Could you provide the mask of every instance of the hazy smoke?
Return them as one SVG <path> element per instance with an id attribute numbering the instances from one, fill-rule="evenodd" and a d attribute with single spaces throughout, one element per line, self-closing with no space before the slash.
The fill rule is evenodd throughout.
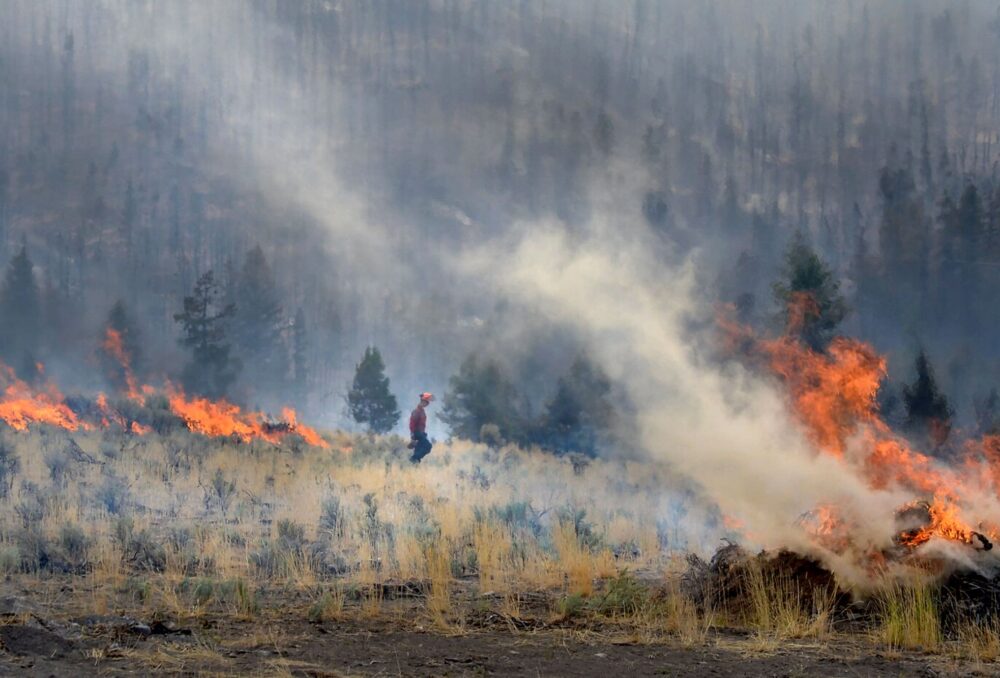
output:
<path id="1" fill-rule="evenodd" d="M 111 120 L 149 117 L 149 126 L 177 124 L 153 149 L 121 141 L 123 173 L 145 171 L 157 191 L 185 181 L 187 153 L 161 175 L 150 169 L 168 155 L 171 142 L 208 149 L 198 159 L 250 217 L 235 227 L 248 244 L 266 236 L 276 267 L 288 272 L 290 296 L 353 306 L 348 327 L 317 336 L 316 351 L 346 355 L 328 371 L 321 416 L 337 424 L 339 398 L 352 362 L 364 344 L 379 342 L 404 409 L 418 390 L 442 391 L 463 354 L 476 347 L 514 364 L 544 340 L 565 364 L 581 345 L 606 369 L 621 391 L 625 434 L 643 456 L 689 479 L 761 545 L 790 544 L 809 549 L 795 520 L 818 503 L 835 503 L 862 526 L 858 545 L 887 546 L 894 508 L 911 496 L 872 490 L 846 467 L 810 448 L 772 385 L 734 365 L 719 366 L 707 353 L 712 295 L 701 291 L 750 239 L 745 229 L 736 235 L 703 205 L 721 200 L 724 172 L 743 178 L 764 157 L 795 160 L 734 197 L 736 211 L 774 206 L 798 226 L 845 216 L 851 209 L 823 191 L 859 194 L 854 166 L 826 170 L 832 142 L 878 159 L 866 163 L 864 209 L 876 213 L 875 178 L 883 151 L 869 140 L 908 103 L 911 120 L 919 119 L 917 88 L 885 74 L 910 58 L 870 67 L 867 44 L 875 44 L 876 19 L 908 18 L 910 3 L 885 3 L 862 12 L 828 3 L 547 3 L 536 12 L 460 2 L 461 49 L 451 47 L 438 2 L 408 4 L 396 22 L 392 3 L 311 2 L 299 13 L 250 2 L 12 2 L 8 72 L 27 80 L 31 55 L 75 54 L 63 69 L 65 92 L 108 106 L 76 133 L 98 135 Z M 648 189 L 664 190 L 680 218 L 668 236 L 650 231 L 640 207 Z M 756 103 L 787 100 L 802 128 L 746 131 L 770 112 Z M 928 62 L 932 77 L 951 67 L 955 28 L 933 19 L 940 59 Z M 592 137 L 596 112 L 615 122 L 616 151 L 598 157 Z M 167 303 L 152 333 L 163 355 L 174 351 Z M 660 134 L 677 147 L 654 162 L 645 141 Z M 723 148 L 744 132 L 760 146 L 746 157 Z M 838 40 L 844 34 L 867 36 L 864 54 L 845 54 Z M 217 267 L 227 253 L 214 251 L 193 268 Z M 832 243 L 844 267 L 854 243 Z M 75 53 L 58 45 L 69 33 L 76 35 Z M 543 387 L 531 381 L 525 388 L 537 403 Z M 663 78 L 684 98 L 666 99 Z M 197 130 L 178 123 L 193 109 Z M 705 143 L 701 120 L 716 128 Z M 945 129 L 944 114 L 925 127 Z M 914 20 L 915 44 L 926 29 Z M 217 190 L 199 183 L 192 195 Z M 162 231 L 163 215 L 146 226 Z M 850 235 L 864 245 L 864 227 Z M 432 434 L 445 433 L 432 418 Z"/>

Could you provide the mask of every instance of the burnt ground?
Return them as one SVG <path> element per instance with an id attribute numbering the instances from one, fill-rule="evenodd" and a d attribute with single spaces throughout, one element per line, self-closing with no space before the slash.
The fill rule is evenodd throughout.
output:
<path id="1" fill-rule="evenodd" d="M 840 633 L 823 640 L 763 640 L 738 630 L 714 630 L 691 647 L 670 636 L 650 637 L 640 630 L 575 620 L 563 623 L 528 610 L 519 619 L 479 606 L 436 625 L 419 597 L 384 601 L 375 615 L 350 602 L 335 618 L 311 623 L 305 602 L 289 592 L 274 591 L 262 596 L 262 605 L 248 620 L 231 611 L 210 610 L 171 619 L 163 607 L 146 604 L 123 606 L 107 614 L 85 613 L 92 591 L 68 585 L 17 586 L 8 579 L 0 596 L 0 675 L 34 676 L 203 675 L 393 676 L 489 676 L 496 675 L 567 676 L 935 676 L 1000 675 L 1000 664 L 966 662 L 944 656 L 894 652 L 857 633 Z"/>
<path id="2" fill-rule="evenodd" d="M 471 630 L 456 634 L 433 632 L 398 622 L 327 622 L 316 624 L 276 617 L 267 621 L 226 623 L 186 635 L 161 633 L 125 636 L 110 623 L 99 631 L 35 622 L 0 626 L 4 649 L 0 657 L 2 675 L 38 676 L 143 675 L 152 673 L 246 675 L 363 676 L 486 676 L 491 675 L 628 676 L 891 676 L 996 675 L 996 669 L 988 665 L 963 664 L 937 657 L 903 656 L 881 652 L 856 640 L 837 639 L 820 643 L 789 641 L 762 650 L 749 638 L 716 633 L 703 645 L 688 648 L 672 642 L 646 644 L 553 631 L 531 632 Z"/>

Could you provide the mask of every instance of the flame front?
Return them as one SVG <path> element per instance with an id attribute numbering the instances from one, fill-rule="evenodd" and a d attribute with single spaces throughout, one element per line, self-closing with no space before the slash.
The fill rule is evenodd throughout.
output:
<path id="1" fill-rule="evenodd" d="M 299 435 L 310 444 L 322 447 L 330 447 L 315 430 L 297 423 L 297 416 L 294 410 L 287 408 L 283 410 L 284 421 L 276 424 L 268 423 L 260 412 L 243 412 L 240 407 L 225 400 L 214 401 L 200 397 L 189 397 L 175 387 L 170 387 L 169 392 L 169 402 L 171 410 L 184 421 L 190 430 L 211 437 L 232 437 L 247 443 L 254 439 L 260 439 L 276 444 L 280 443 L 285 434 L 294 433 Z"/>
<path id="2" fill-rule="evenodd" d="M 974 544 L 978 534 L 996 537 L 998 530 L 987 528 L 973 529 L 964 515 L 970 507 L 963 499 L 971 496 L 1000 498 L 1000 436 L 993 436 L 969 445 L 963 465 L 953 467 L 913 449 L 906 440 L 895 434 L 880 416 L 876 398 L 881 383 L 886 375 L 886 361 L 870 345 L 848 338 L 835 338 L 824 352 L 815 351 L 793 337 L 792 333 L 770 340 L 757 339 L 751 330 L 724 317 L 720 324 L 727 348 L 739 348 L 777 377 L 788 393 L 790 409 L 819 453 L 830 455 L 849 467 L 874 490 L 904 490 L 926 499 L 926 520 L 920 525 L 897 536 L 896 542 L 906 547 L 918 547 L 934 537 Z M 818 505 L 799 522 L 802 528 L 815 542 L 837 553 L 851 547 L 850 527 L 843 522 L 838 506 Z M 807 302 L 794 298 L 788 314 L 790 327 L 809 309 Z"/>
<path id="3" fill-rule="evenodd" d="M 64 397 L 54 385 L 48 383 L 43 390 L 36 390 L 22 380 L 18 379 L 13 369 L 0 362 L 0 386 L 4 395 L 0 401 L 0 418 L 15 430 L 22 431 L 26 430 L 30 424 L 37 423 L 53 425 L 72 431 L 89 427 L 66 405 Z"/>

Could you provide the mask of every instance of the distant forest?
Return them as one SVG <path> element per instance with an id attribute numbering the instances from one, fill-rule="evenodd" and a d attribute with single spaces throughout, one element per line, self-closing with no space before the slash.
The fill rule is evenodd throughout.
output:
<path id="1" fill-rule="evenodd" d="M 708 302 L 733 303 L 745 322 L 777 327 L 780 315 L 772 293 L 788 245 L 797 232 L 838 278 L 848 311 L 839 329 L 889 352 L 891 377 L 884 400 L 890 410 L 922 349 L 961 424 L 969 426 L 1000 380 L 1000 317 L 992 295 L 1000 286 L 1000 6 L 987 2 L 773 0 L 769 2 L 630 1 L 498 2 L 435 0 L 193 2 L 4 0 L 0 9 L 0 261 L 7 269 L 0 294 L 0 356 L 28 379 L 38 363 L 80 389 L 102 384 L 96 353 L 109 323 L 129 324 L 141 377 L 181 379 L 189 353 L 178 316 L 209 271 L 240 370 L 224 388 L 230 398 L 264 408 L 289 402 L 328 424 L 345 422 L 345 391 L 367 346 L 378 346 L 404 410 L 420 390 L 442 391 L 470 353 L 497 359 L 536 411 L 579 355 L 575 339 L 539 322 L 530 332 L 514 332 L 503 299 L 459 286 L 437 262 L 457 245 L 504 233 L 514 225 L 554 218 L 571 226 L 611 215 L 622 228 L 643 227 L 661 233 L 673 256 L 694 256 Z M 362 256 L 367 225 L 383 225 L 394 262 L 378 269 Z M 345 220 L 359 236 L 343 238 Z"/>

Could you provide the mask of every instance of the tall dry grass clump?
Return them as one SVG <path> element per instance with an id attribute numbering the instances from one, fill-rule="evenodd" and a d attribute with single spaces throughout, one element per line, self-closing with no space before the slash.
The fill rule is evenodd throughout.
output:
<path id="1" fill-rule="evenodd" d="M 831 633 L 835 592 L 831 588 L 817 587 L 805 590 L 800 582 L 783 569 L 769 567 L 767 561 L 761 558 L 752 558 L 747 561 L 741 573 L 741 588 L 745 597 L 744 623 L 750 628 L 762 634 L 782 638 L 825 637 Z"/>
<path id="2" fill-rule="evenodd" d="M 938 600 L 938 589 L 931 582 L 901 582 L 897 580 L 890 580 L 882 584 L 876 595 L 879 612 L 878 636 L 881 641 L 896 649 L 919 649 L 931 652 L 941 649 L 943 637 Z"/>
<path id="3" fill-rule="evenodd" d="M 573 523 L 566 521 L 560 521 L 553 529 L 553 541 L 557 553 L 558 565 L 565 577 L 568 593 L 577 595 L 588 596 L 593 593 L 593 581 L 595 569 L 593 555 L 582 544 Z"/>

